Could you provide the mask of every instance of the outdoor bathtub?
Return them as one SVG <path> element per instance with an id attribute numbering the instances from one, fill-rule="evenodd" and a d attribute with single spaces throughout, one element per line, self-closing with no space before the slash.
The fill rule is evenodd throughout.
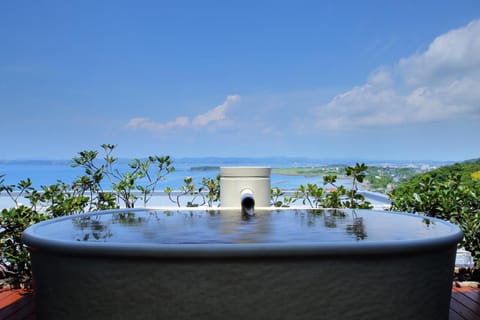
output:
<path id="1" fill-rule="evenodd" d="M 30 249 L 33 266 L 37 320 L 114 319 L 352 319 L 448 319 L 453 270 L 457 243 L 462 239 L 462 233 L 456 226 L 443 221 L 418 216 L 373 211 L 278 209 L 257 210 L 256 216 L 248 219 L 239 215 L 238 210 L 170 209 L 165 210 L 125 209 L 69 216 L 42 222 L 27 229 L 22 237 Z"/>

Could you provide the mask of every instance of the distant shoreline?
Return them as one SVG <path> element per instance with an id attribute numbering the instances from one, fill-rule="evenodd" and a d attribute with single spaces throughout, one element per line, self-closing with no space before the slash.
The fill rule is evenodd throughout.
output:
<path id="1" fill-rule="evenodd" d="M 318 177 L 328 175 L 335 175 L 339 178 L 347 178 L 343 173 L 344 169 L 343 170 L 344 166 L 320 166 L 318 167 L 298 167 L 276 168 L 272 168 L 272 173 L 280 175 L 289 176 L 315 177 Z"/>

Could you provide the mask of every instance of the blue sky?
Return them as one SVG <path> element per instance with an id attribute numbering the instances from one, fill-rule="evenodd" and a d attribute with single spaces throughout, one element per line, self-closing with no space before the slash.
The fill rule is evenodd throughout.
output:
<path id="1" fill-rule="evenodd" d="M 98 148 L 101 143 L 118 144 L 117 156 L 142 157 L 147 155 L 264 157 L 269 156 L 395 160 L 462 160 L 480 157 L 480 2 L 473 1 L 152 1 L 25 1 L 0 1 L 0 127 L 2 131 L 0 159 L 69 159 L 81 150 Z"/>

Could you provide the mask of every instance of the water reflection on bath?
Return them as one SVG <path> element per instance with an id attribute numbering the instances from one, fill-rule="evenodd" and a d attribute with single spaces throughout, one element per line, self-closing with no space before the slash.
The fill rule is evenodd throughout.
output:
<path id="1" fill-rule="evenodd" d="M 291 209 L 287 210 L 271 210 L 257 211 L 254 217 L 243 217 L 238 210 L 140 210 L 86 215 L 76 218 L 58 221 L 54 224 L 45 224 L 37 232 L 47 234 L 52 239 L 94 242 L 166 244 L 184 244 L 217 243 L 234 244 L 251 243 L 294 243 L 363 242 L 390 240 L 410 240 L 435 237 L 451 232 L 449 225 L 424 217 L 413 218 L 409 215 L 367 210 L 350 210 Z"/>

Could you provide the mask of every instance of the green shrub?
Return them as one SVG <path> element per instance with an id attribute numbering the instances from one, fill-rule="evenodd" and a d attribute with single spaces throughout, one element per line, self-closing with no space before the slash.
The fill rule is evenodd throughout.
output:
<path id="1" fill-rule="evenodd" d="M 0 228 L 3 229 L 0 233 L 0 247 L 2 263 L 3 267 L 10 278 L 12 284 L 29 284 L 31 273 L 31 264 L 28 249 L 23 243 L 21 237 L 23 231 L 28 227 L 33 224 L 41 221 L 47 219 L 47 216 L 36 212 L 29 207 L 21 205 L 19 207 L 2 210 L 0 218 Z"/>
<path id="2" fill-rule="evenodd" d="M 411 182 L 392 191 L 389 195 L 393 202 L 390 210 L 407 211 L 405 212 L 417 213 L 450 221 L 458 225 L 464 233 L 464 239 L 460 245 L 472 253 L 478 263 L 480 256 L 480 183 L 470 181 L 466 184 L 463 176 L 457 173 L 438 179 L 431 175 L 423 175 L 415 180 L 417 184 L 411 184 Z"/>

